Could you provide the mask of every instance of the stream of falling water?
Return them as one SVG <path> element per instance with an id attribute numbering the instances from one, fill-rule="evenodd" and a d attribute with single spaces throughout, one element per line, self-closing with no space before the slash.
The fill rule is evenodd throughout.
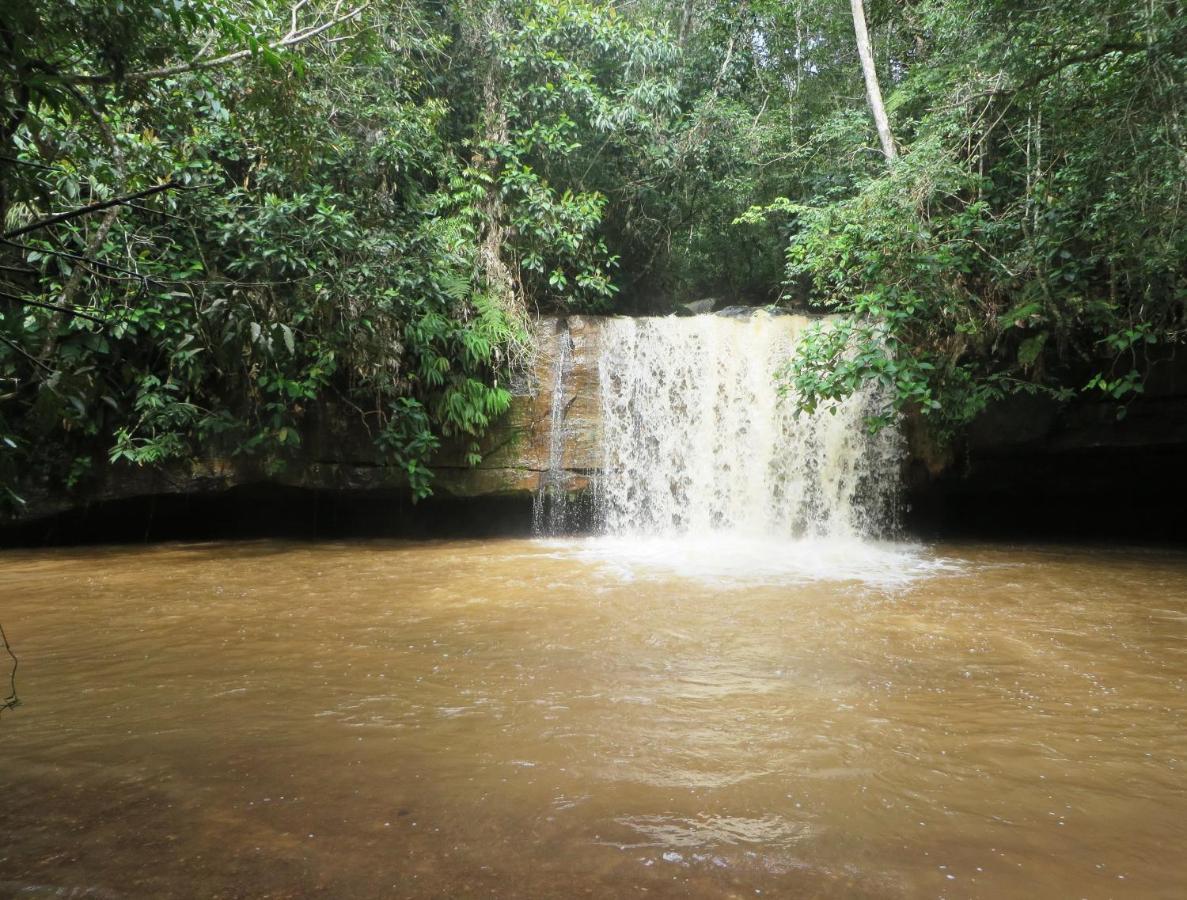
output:
<path id="1" fill-rule="evenodd" d="M 533 534 L 564 534 L 570 526 L 568 492 L 570 479 L 563 463 L 566 431 L 565 388 L 571 364 L 572 340 L 566 328 L 559 334 L 551 371 L 552 389 L 550 407 L 548 469 L 542 473 L 539 486 L 533 497 Z"/>
<path id="2" fill-rule="evenodd" d="M 662 546 L 702 557 L 701 547 L 731 545 L 733 557 L 768 553 L 771 543 L 813 545 L 813 556 L 822 559 L 821 547 L 854 546 L 894 533 L 903 445 L 899 429 L 890 426 L 873 435 L 866 426 L 871 415 L 886 413 L 886 394 L 869 386 L 845 401 L 810 414 L 798 413 L 779 376 L 805 330 L 819 319 L 759 312 L 740 317 L 705 315 L 682 318 L 609 318 L 601 321 L 596 373 L 600 396 L 601 464 L 594 486 L 592 528 L 619 557 L 624 546 L 649 553 Z M 558 334 L 552 360 L 548 459 L 533 501 L 533 532 L 542 537 L 568 534 L 583 523 L 571 496 L 571 477 L 565 466 L 572 340 L 566 328 Z"/>
<path id="3" fill-rule="evenodd" d="M 895 426 L 871 434 L 866 423 L 872 415 L 886 415 L 886 394 L 869 387 L 833 407 L 797 414 L 793 395 L 785 395 L 779 375 L 805 331 L 819 319 L 758 311 L 743 317 L 706 315 L 682 318 L 612 318 L 601 321 L 596 369 L 600 406 L 601 466 L 594 483 L 592 536 L 556 545 L 561 552 L 606 565 L 631 578 L 658 573 L 713 579 L 786 582 L 853 578 L 887 584 L 913 577 L 926 565 L 911 547 L 884 543 L 895 531 L 903 440 Z M 564 466 L 570 349 L 566 331 L 554 352 L 549 464 L 534 502 L 535 534 L 557 536 L 572 532 L 581 517 L 574 514 Z"/>
<path id="4" fill-rule="evenodd" d="M 781 397 L 777 374 L 812 320 L 801 316 L 772 316 L 761 312 L 738 318 L 709 315 L 684 318 L 615 318 L 605 322 L 600 359 L 604 461 L 598 500 L 604 530 L 609 534 L 659 537 L 721 535 L 773 538 L 865 538 L 886 533 L 892 529 L 902 445 L 894 427 L 870 435 L 865 420 L 886 403 L 878 392 L 868 388 L 835 407 L 797 416 L 791 397 Z"/>

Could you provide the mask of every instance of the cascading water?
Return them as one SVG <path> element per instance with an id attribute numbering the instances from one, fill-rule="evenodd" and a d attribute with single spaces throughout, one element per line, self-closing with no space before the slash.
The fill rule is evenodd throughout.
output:
<path id="1" fill-rule="evenodd" d="M 552 388 L 549 423 L 549 437 L 548 468 L 540 474 L 539 486 L 533 496 L 533 533 L 537 535 L 556 535 L 565 533 L 569 528 L 569 475 L 563 467 L 566 432 L 565 421 L 565 384 L 571 365 L 572 339 L 566 326 L 557 336 L 551 374 Z"/>
<path id="2" fill-rule="evenodd" d="M 714 315 L 663 319 L 617 318 L 605 322 L 599 362 L 604 461 L 596 499 L 605 531 L 611 535 L 696 536 L 731 534 L 739 537 L 851 539 L 885 534 L 892 527 L 902 443 L 896 428 L 870 435 L 864 419 L 887 402 L 877 391 L 866 389 L 831 410 L 796 417 L 790 397 L 781 399 L 775 372 L 787 361 L 800 335 L 812 320 L 799 316 L 773 316 L 759 312 L 741 319 Z"/>
<path id="3" fill-rule="evenodd" d="M 834 408 L 796 416 L 793 397 L 781 397 L 777 371 L 788 362 L 803 331 L 815 321 L 806 317 L 755 312 L 743 317 L 708 315 L 679 318 L 608 318 L 581 322 L 579 341 L 570 321 L 541 345 L 552 346 L 543 378 L 551 378 L 550 434 L 533 510 L 536 535 L 558 537 L 592 524 L 599 535 L 557 543 L 558 551 L 597 562 L 618 579 L 684 577 L 729 586 L 849 579 L 893 588 L 925 575 L 941 564 L 921 557 L 918 547 L 876 540 L 893 534 L 904 440 L 894 427 L 871 436 L 865 422 L 871 414 L 886 414 L 887 396 L 868 387 Z M 575 490 L 577 472 L 593 478 L 593 510 L 588 493 Z"/>

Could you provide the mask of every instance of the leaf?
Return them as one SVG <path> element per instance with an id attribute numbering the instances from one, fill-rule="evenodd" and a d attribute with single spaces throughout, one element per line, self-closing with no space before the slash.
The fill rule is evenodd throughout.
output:
<path id="1" fill-rule="evenodd" d="M 1018 361 L 1024 367 L 1028 368 L 1034 365 L 1041 354 L 1047 339 L 1046 332 L 1026 338 L 1020 345 L 1018 352 Z"/>
<path id="2" fill-rule="evenodd" d="M 1017 326 L 1033 316 L 1039 315 L 1043 310 L 1043 304 L 1036 302 L 1031 302 L 1018 305 L 1000 317 L 1000 322 L 1004 327 Z"/>

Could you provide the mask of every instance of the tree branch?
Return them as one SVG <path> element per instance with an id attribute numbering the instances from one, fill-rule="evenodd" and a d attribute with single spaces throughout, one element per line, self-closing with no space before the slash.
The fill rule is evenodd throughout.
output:
<path id="1" fill-rule="evenodd" d="M 175 65 L 126 74 L 121 77 L 114 74 L 69 76 L 65 80 L 75 83 L 98 84 L 121 82 L 143 82 L 196 71 L 202 71 L 234 63 L 255 55 L 259 50 L 249 48 L 207 59 L 201 59 Z M 279 39 L 266 45 L 269 50 L 287 49 L 306 42 L 332 28 L 358 17 L 369 4 L 368 0 L 357 7 L 320 25 L 298 30 L 295 25 L 297 11 L 308 1 L 302 0 L 292 10 L 292 26 L 289 32 Z"/>
<path id="2" fill-rule="evenodd" d="M 57 305 L 35 300 L 0 291 L 0 296 L 21 304 L 32 306 L 69 314 L 95 322 L 102 325 L 107 325 L 107 321 L 97 316 L 84 312 L 72 307 Z"/>
<path id="3" fill-rule="evenodd" d="M 148 276 L 136 271 L 82 255 L 63 250 L 41 247 L 36 247 L 10 240 L 0 238 L 5 244 L 27 252 L 31 251 L 63 257 L 77 261 L 87 265 L 103 268 L 129 275 L 142 282 L 149 282 L 158 284 L 179 283 L 175 281 L 165 281 Z"/>
<path id="4" fill-rule="evenodd" d="M 886 113 L 880 88 L 867 29 L 863 0 L 851 0 L 851 11 L 853 19 L 858 52 L 863 72 L 868 102 L 875 122 L 883 153 L 887 162 L 892 163 L 897 155 L 897 151 Z"/>
<path id="5" fill-rule="evenodd" d="M 49 171 L 62 171 L 57 167 L 33 161 L 25 160 L 5 154 L 0 154 L 0 160 L 18 165 L 33 167 Z"/>
<path id="6" fill-rule="evenodd" d="M 1091 50 L 1071 54 L 1032 75 L 1020 84 L 1011 89 L 1015 91 L 1021 92 L 1035 87 L 1073 65 L 1094 62 L 1113 54 L 1119 54 L 1124 56 L 1150 52 L 1151 46 L 1158 48 L 1170 42 L 1166 41 L 1153 45 L 1126 43 L 1107 43 Z"/>
<path id="7" fill-rule="evenodd" d="M 0 335 L 0 342 L 2 342 L 24 357 L 32 364 L 40 368 L 44 371 L 52 374 L 54 370 L 43 361 L 33 356 L 18 344 L 4 335 Z M 0 709 L 4 708 L 0 705 Z"/>
<path id="8" fill-rule="evenodd" d="M 184 186 L 174 180 L 140 191 L 103 201 L 99 201 L 76 209 L 54 215 L 0 235 L 3 239 L 9 239 L 23 235 L 36 230 L 81 216 L 100 211 L 172 189 L 179 189 Z"/>
<path id="9" fill-rule="evenodd" d="M 2 626 L 0 626 L 0 641 L 11 658 L 13 662 L 10 674 L 10 691 L 9 695 L 0 701 L 0 713 L 8 709 L 12 709 L 19 705 L 20 702 L 17 694 L 15 681 L 17 670 L 19 666 L 19 661 L 12 649 L 5 634 Z"/>

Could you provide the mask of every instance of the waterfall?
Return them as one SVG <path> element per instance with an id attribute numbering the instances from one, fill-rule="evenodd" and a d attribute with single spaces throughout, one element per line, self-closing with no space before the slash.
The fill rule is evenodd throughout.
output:
<path id="1" fill-rule="evenodd" d="M 785 363 L 810 319 L 798 316 L 773 316 L 760 312 L 741 318 L 706 315 L 683 318 L 613 318 L 605 321 L 598 364 L 602 407 L 602 470 L 595 497 L 600 518 L 608 534 L 665 536 L 723 533 L 761 537 L 857 538 L 885 534 L 892 526 L 903 443 L 896 428 L 872 436 L 864 424 L 868 414 L 886 405 L 884 395 L 866 388 L 834 409 L 796 416 L 792 397 L 781 398 L 775 372 Z"/>
<path id="2" fill-rule="evenodd" d="M 569 474 L 563 467 L 566 432 L 565 417 L 565 384 L 571 366 L 572 338 L 566 325 L 558 333 L 552 362 L 551 377 L 552 388 L 549 420 L 547 469 L 540 473 L 539 485 L 533 495 L 533 533 L 537 535 L 556 535 L 565 533 L 573 526 L 569 521 Z"/>

